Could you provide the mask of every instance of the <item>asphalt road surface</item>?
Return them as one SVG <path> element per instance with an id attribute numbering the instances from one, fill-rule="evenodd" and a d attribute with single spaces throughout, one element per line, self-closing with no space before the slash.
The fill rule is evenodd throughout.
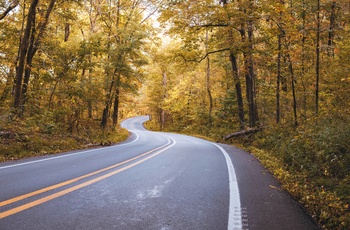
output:
<path id="1" fill-rule="evenodd" d="M 253 229 L 272 230 L 309 230 L 317 228 L 311 219 L 289 195 L 281 189 L 277 181 L 260 164 L 256 159 L 247 153 L 231 146 L 213 143 L 200 139 L 183 135 L 146 131 L 142 124 L 149 119 L 146 115 L 129 119 L 121 124 L 133 134 L 127 141 L 116 146 L 72 152 L 5 163 L 0 164 L 0 230 L 75 229 L 90 230 L 103 229 L 168 230 L 172 229 L 187 230 Z"/>

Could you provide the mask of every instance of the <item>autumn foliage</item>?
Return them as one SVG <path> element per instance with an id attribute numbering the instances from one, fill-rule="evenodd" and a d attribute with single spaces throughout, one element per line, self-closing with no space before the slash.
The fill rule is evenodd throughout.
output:
<path id="1" fill-rule="evenodd" d="M 149 70 L 148 101 L 153 120 L 148 124 L 150 128 L 180 132 L 205 136 L 221 142 L 223 136 L 234 136 L 233 142 L 241 145 L 258 156 L 284 184 L 286 189 L 301 203 L 306 207 L 324 229 L 346 229 L 350 228 L 349 215 L 349 176 L 350 160 L 349 132 L 350 128 L 349 63 L 350 52 L 349 39 L 349 24 L 350 14 L 348 1 L 258 1 L 244 0 L 242 1 L 172 1 L 162 9 L 160 21 L 171 38 L 151 59 L 152 66 Z"/>
<path id="2" fill-rule="evenodd" d="M 286 189 L 309 210 L 322 227 L 329 229 L 349 229 L 350 160 L 350 93 L 350 3 L 346 0 L 280 0 L 274 1 L 236 0 L 167 1 L 149 0 L 117 1 L 75 0 L 23 0 L 19 1 L 1 1 L 0 6 L 0 152 L 2 159 L 25 157 L 24 150 L 31 156 L 67 150 L 62 145 L 78 148 L 88 145 L 102 143 L 104 138 L 116 141 L 125 137 L 125 133 L 117 128 L 119 120 L 136 114 L 150 114 L 152 119 L 147 125 L 152 129 L 200 135 L 219 141 L 228 134 L 237 133 L 230 141 L 240 145 L 257 155 L 284 184 Z M 117 137 L 113 136 L 113 129 L 118 133 Z"/>

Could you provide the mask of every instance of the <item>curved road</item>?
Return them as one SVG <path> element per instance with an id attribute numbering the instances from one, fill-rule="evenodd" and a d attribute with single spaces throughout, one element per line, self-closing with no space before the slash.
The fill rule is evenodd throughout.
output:
<path id="1" fill-rule="evenodd" d="M 213 143 L 200 139 L 183 135 L 146 131 L 141 123 L 149 120 L 147 116 L 128 119 L 121 124 L 133 134 L 126 142 L 110 147 L 73 152 L 0 164 L 0 230 L 61 229 L 157 229 L 161 230 L 180 229 L 217 230 L 224 229 L 301 230 L 318 229 L 309 217 L 287 193 L 281 190 L 280 186 L 270 174 L 249 154 L 231 146 Z"/>

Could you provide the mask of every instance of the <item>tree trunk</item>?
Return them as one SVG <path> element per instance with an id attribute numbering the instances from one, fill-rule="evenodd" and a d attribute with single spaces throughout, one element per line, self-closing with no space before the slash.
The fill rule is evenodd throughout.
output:
<path id="1" fill-rule="evenodd" d="M 207 60 L 206 77 L 206 87 L 209 100 L 209 104 L 208 119 L 210 126 L 212 122 L 212 116 L 213 100 L 210 87 L 210 59 L 208 55 Z M 208 47 L 207 43 L 209 39 L 208 30 L 206 30 L 206 42 L 205 47 L 207 53 L 208 51 Z"/>
<path id="2" fill-rule="evenodd" d="M 35 53 L 36 52 L 34 47 L 36 30 L 35 26 L 33 26 L 32 29 L 30 38 L 30 42 L 27 53 L 25 70 L 24 72 L 24 76 L 22 89 L 21 96 L 21 113 L 23 114 L 25 109 L 24 107 L 26 103 L 27 99 L 27 94 L 29 81 L 31 72 L 32 64 L 32 60 Z M 33 21 L 32 24 L 35 25 L 35 18 L 37 17 L 33 17 Z"/>
<path id="3" fill-rule="evenodd" d="M 92 56 L 90 53 L 89 58 L 89 63 L 88 76 L 88 80 L 89 86 L 87 87 L 91 88 L 92 84 L 92 78 L 93 70 L 92 57 L 90 56 Z M 91 120 L 93 117 L 93 99 L 90 97 L 89 97 L 87 102 L 88 116 Z"/>
<path id="4" fill-rule="evenodd" d="M 320 22 L 320 0 L 318 0 L 317 3 L 317 25 L 316 44 L 316 74 L 315 93 L 315 114 L 318 115 L 319 107 L 319 78 L 320 72 L 319 74 L 320 68 Z"/>
<path id="5" fill-rule="evenodd" d="M 281 72 L 281 68 L 282 48 L 282 39 L 285 35 L 283 28 L 279 27 L 280 31 L 278 37 L 278 48 L 277 67 L 277 72 L 276 91 L 276 122 L 277 124 L 280 122 L 281 116 L 280 95 L 281 81 L 282 79 Z M 279 20 L 282 21 L 283 15 L 283 11 L 281 11 L 279 15 Z M 285 4 L 284 0 L 280 0 L 281 5 L 282 4 Z"/>
<path id="6" fill-rule="evenodd" d="M 30 6 L 28 13 L 26 29 L 22 39 L 20 55 L 19 64 L 17 68 L 16 79 L 16 85 L 15 92 L 14 107 L 17 111 L 17 115 L 22 116 L 26 100 L 30 75 L 31 74 L 32 60 L 40 45 L 42 37 L 44 36 L 44 32 L 47 26 L 49 17 L 55 4 L 56 0 L 51 0 L 43 20 L 39 22 L 38 28 L 39 32 L 36 36 L 35 19 L 36 11 L 36 7 L 38 4 L 38 0 L 33 0 Z"/>
<path id="7" fill-rule="evenodd" d="M 67 42 L 69 38 L 70 34 L 70 23 L 66 22 L 68 23 L 65 23 L 65 31 L 64 38 L 64 42 Z"/>
<path id="8" fill-rule="evenodd" d="M 305 81 L 304 79 L 306 71 L 305 70 L 305 61 L 306 57 L 305 52 L 306 32 L 306 7 L 305 0 L 302 1 L 303 6 L 302 19 L 302 30 L 303 28 L 302 37 L 302 49 L 301 54 L 302 52 L 301 63 L 301 79 L 303 90 L 303 116 L 305 120 L 307 117 L 307 91 Z"/>
<path id="9" fill-rule="evenodd" d="M 253 34 L 252 27 L 252 23 L 248 21 L 248 53 L 247 51 L 243 51 L 244 61 L 245 70 L 246 86 L 246 95 L 248 103 L 249 113 L 249 123 L 250 127 L 254 127 L 256 126 L 257 118 L 257 111 L 255 99 L 255 76 L 252 57 L 252 49 L 253 51 L 252 42 L 252 38 Z M 243 43 L 246 43 L 246 35 L 245 24 L 243 23 L 242 22 L 240 31 L 241 37 Z"/>
<path id="10" fill-rule="evenodd" d="M 117 79 L 115 93 L 114 98 L 115 96 L 114 104 L 114 108 L 112 117 L 113 123 L 113 127 L 116 127 L 118 120 L 119 101 L 120 95 L 120 85 L 121 75 L 119 72 Z"/>
<path id="11" fill-rule="evenodd" d="M 16 111 L 17 115 L 21 115 L 21 107 L 20 109 L 21 103 L 21 97 L 23 81 L 23 76 L 24 70 L 26 63 L 26 57 L 29 44 L 30 36 L 32 29 L 32 25 L 35 15 L 36 11 L 36 7 L 38 4 L 38 0 L 32 0 L 28 12 L 26 27 L 23 35 L 22 40 L 20 47 L 19 58 L 19 62 L 17 68 L 16 74 L 15 95 L 14 102 L 13 106 Z"/>
<path id="12" fill-rule="evenodd" d="M 294 125 L 295 127 L 298 126 L 297 111 L 296 93 L 295 90 L 295 78 L 294 74 L 293 65 L 290 56 L 289 52 L 288 50 L 287 56 L 289 64 L 289 68 L 291 76 L 292 91 L 293 99 L 293 107 L 294 121 Z"/>
<path id="13" fill-rule="evenodd" d="M 163 76 L 162 82 L 162 86 L 164 91 L 163 96 L 163 100 L 165 100 L 167 96 L 166 87 L 167 89 L 167 76 L 165 70 L 163 70 L 162 76 Z M 166 113 L 164 109 L 162 107 L 161 109 L 161 130 L 164 130 L 165 126 L 166 118 Z"/>
<path id="14" fill-rule="evenodd" d="M 14 67 L 15 66 L 11 65 L 9 73 L 7 78 L 6 83 L 1 96 L 0 99 L 0 106 L 3 106 L 4 103 L 8 97 L 9 94 L 13 85 L 14 76 L 15 74 Z"/>
<path id="15" fill-rule="evenodd" d="M 240 124 L 240 129 L 244 129 L 244 122 L 245 124 L 244 115 L 244 111 L 243 102 L 242 91 L 238 73 L 237 60 L 235 56 L 231 50 L 230 55 L 230 59 L 232 70 L 232 72 L 235 84 L 236 95 L 237 99 L 238 111 L 238 116 Z"/>
<path id="16" fill-rule="evenodd" d="M 209 101 L 209 107 L 208 116 L 209 124 L 213 123 L 212 122 L 212 112 L 213 104 L 213 100 L 210 88 L 210 60 L 208 56 L 207 58 L 207 68 L 206 81 L 206 85 Z"/>
<path id="17" fill-rule="evenodd" d="M 258 113 L 256 98 L 256 75 L 254 70 L 253 53 L 253 23 L 250 19 L 247 23 L 248 23 L 248 36 L 249 48 L 248 57 L 249 69 L 248 67 L 249 73 L 249 79 L 251 88 L 250 88 L 251 106 L 250 104 L 251 110 L 251 119 L 252 117 L 251 127 L 255 127 L 257 124 L 259 120 Z"/>
<path id="18" fill-rule="evenodd" d="M 103 129 L 105 129 L 107 125 L 108 121 L 109 113 L 109 109 L 111 105 L 112 92 L 114 88 L 115 80 L 113 76 L 110 86 L 109 91 L 107 93 L 105 104 L 105 106 L 103 110 L 101 121 L 100 127 Z"/>
<path id="19" fill-rule="evenodd" d="M 115 94 L 114 107 L 112 118 L 113 120 L 113 127 L 116 127 L 118 120 L 119 103 L 120 89 L 120 88 L 121 87 L 117 86 Z"/>
<path id="20" fill-rule="evenodd" d="M 232 73 L 235 84 L 236 95 L 237 99 L 238 115 L 238 117 L 240 125 L 240 129 L 244 129 L 245 122 L 244 115 L 243 99 L 241 86 L 238 72 L 237 61 L 236 57 L 232 50 L 230 52 L 230 56 L 229 56 L 231 64 L 232 69 Z M 233 43 L 233 33 L 232 28 L 229 28 L 228 35 L 230 44 L 231 43 Z M 221 0 L 221 4 L 222 3 L 224 8 L 226 9 L 228 2 L 227 0 Z"/>
<path id="21" fill-rule="evenodd" d="M 276 123 L 279 123 L 280 121 L 281 114 L 280 101 L 280 94 L 281 76 L 281 54 L 282 50 L 281 49 L 282 47 L 281 42 L 282 32 L 281 32 L 278 37 L 278 49 L 277 66 L 277 74 L 276 91 Z"/>
<path id="22" fill-rule="evenodd" d="M 336 18 L 336 0 L 332 0 L 331 8 L 330 21 L 328 36 L 328 54 L 330 57 L 334 57 L 334 30 Z"/>
<path id="23" fill-rule="evenodd" d="M 228 140 L 234 137 L 237 137 L 249 135 L 257 132 L 261 130 L 263 128 L 256 127 L 255 128 L 251 128 L 246 130 L 241 130 L 241 131 L 229 134 L 223 137 L 224 140 Z"/>

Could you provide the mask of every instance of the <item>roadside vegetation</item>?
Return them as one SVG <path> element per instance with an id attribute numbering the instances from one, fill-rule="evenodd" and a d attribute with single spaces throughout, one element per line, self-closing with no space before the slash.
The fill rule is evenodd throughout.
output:
<path id="1" fill-rule="evenodd" d="M 338 117 L 335 116 L 330 119 L 315 119 L 307 123 L 294 128 L 287 124 L 274 125 L 268 126 L 254 134 L 245 135 L 225 141 L 222 136 L 231 130 L 222 131 L 222 129 L 212 128 L 209 133 L 202 130 L 198 130 L 198 126 L 195 125 L 181 129 L 173 127 L 168 127 L 165 131 L 175 132 L 179 132 L 204 138 L 218 142 L 232 144 L 246 150 L 259 159 L 262 164 L 281 182 L 282 188 L 289 192 L 297 202 L 301 204 L 319 224 L 324 229 L 349 229 L 350 224 L 350 118 Z M 159 130 L 158 122 L 153 120 L 145 124 L 148 129 Z"/>
<path id="2" fill-rule="evenodd" d="M 25 119 L 12 119 L 12 120 L 1 118 L 0 123 L 0 162 L 11 160 L 16 160 L 29 157 L 45 155 L 69 151 L 113 145 L 126 140 L 129 135 L 127 130 L 120 128 L 102 130 L 99 126 L 99 122 L 94 120 L 88 120 L 88 119 L 81 121 L 73 128 L 64 123 L 57 123 L 48 115 L 44 117 L 40 116 L 35 116 Z"/>
<path id="3" fill-rule="evenodd" d="M 275 176 L 282 184 L 284 188 L 298 201 L 302 204 L 319 223 L 324 229 L 349 229 L 350 225 L 350 133 L 350 124 L 348 120 L 342 118 L 336 119 L 318 119 L 317 123 L 302 125 L 295 129 L 291 129 L 283 125 L 267 128 L 263 131 L 251 137 L 249 141 L 243 145 L 245 149 L 257 157 Z"/>

